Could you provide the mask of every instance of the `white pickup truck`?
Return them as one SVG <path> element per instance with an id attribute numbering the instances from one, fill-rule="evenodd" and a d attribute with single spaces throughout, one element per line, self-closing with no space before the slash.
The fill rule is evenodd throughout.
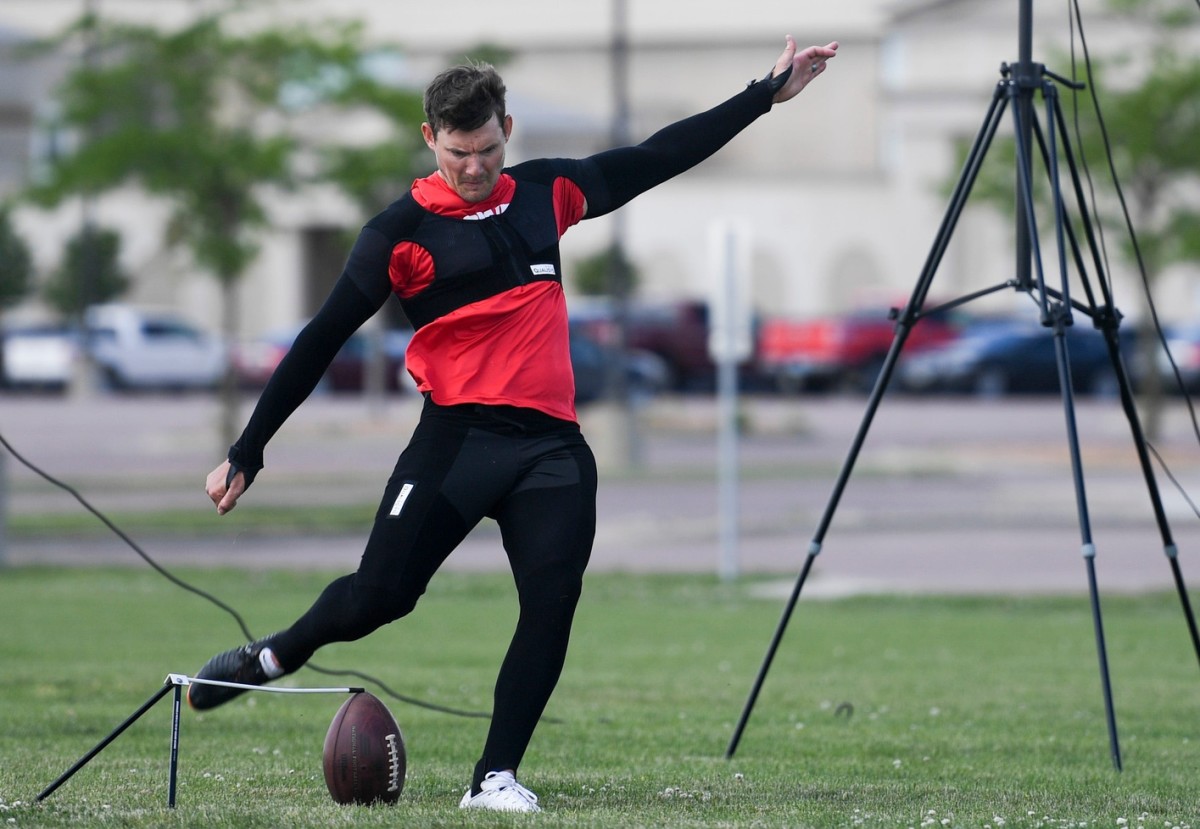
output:
<path id="1" fill-rule="evenodd" d="M 115 389 L 125 390 L 148 389 L 177 390 L 215 388 L 219 383 L 227 367 L 226 349 L 218 338 L 200 330 L 172 312 L 141 309 L 119 304 L 106 304 L 89 307 L 85 315 L 88 347 L 94 364 L 104 381 Z"/>

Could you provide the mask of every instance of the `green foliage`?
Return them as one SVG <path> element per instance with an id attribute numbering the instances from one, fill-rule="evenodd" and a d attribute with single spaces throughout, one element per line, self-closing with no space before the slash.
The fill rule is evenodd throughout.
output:
<path id="1" fill-rule="evenodd" d="M 512 62 L 516 53 L 511 49 L 503 45 L 495 43 L 483 42 L 475 46 L 469 50 L 465 60 L 476 63 L 488 63 L 498 68 Z"/>
<path id="2" fill-rule="evenodd" d="M 296 27 L 239 34 L 236 3 L 226 10 L 201 17 L 179 30 L 168 31 L 85 16 L 60 39 L 63 44 L 81 40 L 91 58 L 69 73 L 59 91 L 62 123 L 77 135 L 76 151 L 53 161 L 47 174 L 29 193 L 34 200 L 49 206 L 79 193 L 92 193 L 134 182 L 169 202 L 173 210 L 167 241 L 188 247 L 197 263 L 226 283 L 237 279 L 257 253 L 256 234 L 268 220 L 262 203 L 265 189 L 338 179 L 340 169 L 311 163 L 335 154 L 312 123 L 362 111 L 376 110 L 396 129 L 415 132 L 413 94 L 390 88 L 373 78 L 360 27 L 346 24 L 323 25 L 319 35 Z M 407 175 L 413 142 L 388 138 L 391 155 L 369 154 L 368 169 L 355 171 L 360 180 L 384 169 Z"/>
<path id="3" fill-rule="evenodd" d="M 33 265 L 32 258 L 28 245 L 18 234 L 12 223 L 10 212 L 6 209 L 0 209 L 0 309 L 15 305 L 27 295 L 31 287 L 33 275 Z"/>
<path id="4" fill-rule="evenodd" d="M 734 759 L 722 757 L 782 602 L 755 598 L 755 583 L 723 584 L 708 576 L 589 575 L 562 680 L 522 765 L 522 778 L 542 799 L 539 827 L 803 827 L 810 829 L 1157 827 L 1196 826 L 1199 700 L 1194 655 L 1174 596 L 1110 597 L 1104 606 L 1125 770 L 1117 775 L 1110 763 L 1086 596 L 1029 598 L 875 597 L 800 603 Z M 517 816 L 461 813 L 456 805 L 484 740 L 487 723 L 402 704 L 373 687 L 396 715 L 407 742 L 409 778 L 398 806 L 374 809 L 337 807 L 326 793 L 320 766 L 322 739 L 341 696 L 250 694 L 213 712 L 182 711 L 178 808 L 165 808 L 171 700 L 166 698 L 41 804 L 34 798 L 159 688 L 167 672 L 188 672 L 241 637 L 230 616 L 147 570 L 17 568 L 0 578 L 0 699 L 0 812 L 16 826 L 392 827 L 533 825 Z M 474 712 L 490 708 L 492 683 L 517 613 L 509 574 L 469 574 L 440 573 L 414 614 L 359 641 L 327 647 L 313 660 L 325 668 L 354 668 L 379 677 L 400 693 Z M 321 573 L 208 570 L 179 573 L 242 610 L 256 634 L 275 628 L 304 610 L 330 577 Z M 282 682 L 311 688 L 358 681 L 305 671 Z"/>
<path id="5" fill-rule="evenodd" d="M 88 225 L 68 240 L 63 260 L 43 289 L 44 297 L 49 305 L 66 317 L 77 319 L 89 305 L 115 300 L 128 290 L 130 279 L 120 266 L 119 259 L 121 236 L 113 230 Z"/>
<path id="6" fill-rule="evenodd" d="M 1148 278 L 1152 279 L 1170 264 L 1200 260 L 1200 153 L 1196 152 L 1196 135 L 1200 134 L 1200 58 L 1173 42 L 1174 20 L 1166 6 L 1145 0 L 1112 0 L 1113 7 L 1137 20 L 1156 19 L 1161 27 L 1147 68 L 1130 67 L 1123 57 L 1093 60 L 1089 89 L 1076 93 L 1059 89 L 1070 134 L 1067 138 L 1095 184 L 1103 223 L 1122 232 L 1126 226 L 1117 199 L 1117 182 L 1125 195 Z M 1010 219 L 1015 216 L 1016 181 L 1015 142 L 1010 136 L 996 139 L 972 191 L 972 201 L 989 205 Z M 1048 179 L 1035 143 L 1034 152 L 1034 197 L 1039 220 L 1046 226 L 1053 220 Z M 1121 232 L 1119 249 L 1128 263 L 1136 264 L 1135 250 L 1128 234 Z M 1069 208 L 1074 208 L 1074 195 L 1064 177 L 1063 194 Z M 1034 103 L 1044 128 L 1044 109 L 1039 95 Z M 965 158 L 968 147 L 960 145 L 959 162 Z M 1065 159 L 1060 152 L 1061 174 L 1066 175 Z M 1110 148 L 1113 170 L 1108 169 Z"/>
<path id="7" fill-rule="evenodd" d="M 582 295 L 589 296 L 615 295 L 620 289 L 629 294 L 635 292 L 640 281 L 638 269 L 625 253 L 623 248 L 611 245 L 606 248 L 577 262 L 574 269 L 574 283 L 576 288 Z"/>

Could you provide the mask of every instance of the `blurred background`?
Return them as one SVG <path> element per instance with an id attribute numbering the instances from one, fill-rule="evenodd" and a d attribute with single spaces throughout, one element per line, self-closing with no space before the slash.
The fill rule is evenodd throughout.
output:
<path id="1" fill-rule="evenodd" d="M 804 44 L 839 40 L 843 46 L 829 73 L 792 105 L 777 109 L 699 169 L 636 200 L 619 214 L 573 228 L 564 246 L 568 289 L 581 338 L 611 338 L 612 294 L 629 299 L 629 345 L 659 355 L 631 368 L 639 380 L 683 391 L 712 391 L 711 363 L 703 346 L 713 271 L 708 240 L 715 222 L 738 219 L 750 222 L 750 298 L 757 325 L 754 352 L 742 372 L 757 388 L 790 391 L 862 386 L 882 351 L 877 343 L 840 344 L 865 317 L 891 338 L 882 311 L 905 300 L 930 248 L 967 143 L 979 128 L 1003 61 L 1017 60 L 1017 3 L 854 0 L 805 6 L 769 0 L 747 10 L 722 2 L 614 0 L 571 7 L 532 0 L 505 9 L 467 0 L 453 12 L 350 0 L 246 3 L 209 0 L 3 0 L 0 4 L 0 189 L 6 250 L 0 294 L 5 332 L 32 329 L 46 345 L 47 328 L 80 321 L 91 304 L 122 303 L 180 317 L 162 339 L 192 339 L 211 332 L 227 348 L 241 386 L 256 386 L 294 330 L 319 307 L 359 226 L 432 165 L 419 136 L 421 89 L 438 70 L 461 59 L 491 59 L 507 78 L 516 125 L 509 161 L 545 155 L 581 155 L 645 137 L 662 125 L 715 104 L 770 68 L 788 32 Z M 1200 160 L 1194 150 L 1200 24 L 1185 4 L 1092 0 L 1082 3 L 1086 35 L 1135 221 L 1143 233 L 1194 237 Z M 940 299 L 1006 280 L 1012 274 L 1012 224 L 1002 191 L 982 187 L 953 236 L 934 287 Z M 1168 322 L 1193 320 L 1200 305 L 1196 239 L 1150 245 L 1153 292 Z M 1083 71 L 1078 38 L 1066 2 L 1035 4 L 1034 55 L 1062 75 Z M 1139 272 L 1115 242 L 1110 266 L 1119 306 L 1130 320 L 1145 316 Z M 28 366 L 38 343 L 22 343 L 5 374 L 9 386 L 63 383 Z M 1023 299 L 1004 292 L 976 307 L 987 315 L 1027 314 Z M 107 357 L 99 358 L 104 386 L 133 386 L 142 381 Z M 390 388 L 402 342 L 393 336 L 383 351 L 383 384 Z M 1010 181 L 1011 150 L 997 145 L 994 180 Z M 404 332 L 399 306 L 389 305 L 380 328 Z M 1115 208 L 1110 182 L 1097 174 L 1102 206 Z M 941 341 L 967 321 L 959 319 L 930 341 Z M 996 372 L 976 384 L 995 390 Z"/>
<path id="2" fill-rule="evenodd" d="M 894 333 L 888 309 L 905 304 L 925 261 L 970 142 L 980 128 L 1004 63 L 1018 60 L 1018 4 L 1012 0 L 857 0 L 806 4 L 761 0 L 751 8 L 716 0 L 607 0 L 583 4 L 536 0 L 504 5 L 463 0 L 448 8 L 351 0 L 0 0 L 0 397 L 9 412 L 41 413 L 58 402 L 186 392 L 217 414 L 212 455 L 240 430 L 246 406 L 339 275 L 358 228 L 433 166 L 419 135 L 422 88 L 444 66 L 465 60 L 491 60 L 505 76 L 515 127 L 509 163 L 542 156 L 580 156 L 643 139 L 659 127 L 718 103 L 770 69 L 790 33 L 803 45 L 841 41 L 839 57 L 799 99 L 759 120 L 714 158 L 616 213 L 573 228 L 562 244 L 579 398 L 601 448 L 619 443 L 634 421 L 601 420 L 604 402 L 674 413 L 685 436 L 719 385 L 709 340 L 716 282 L 713 235 L 732 221 L 746 228 L 745 285 L 752 333 L 749 351 L 738 357 L 737 388 L 760 406 L 759 430 L 791 434 L 805 428 L 787 405 L 858 397 L 870 388 Z M 1188 3 L 1159 0 L 1087 0 L 1035 4 L 1033 56 L 1060 75 L 1091 80 L 1104 114 L 1112 160 L 1142 246 L 1140 263 L 1128 241 L 1091 97 L 1059 90 L 1080 151 L 1086 153 L 1116 302 L 1128 323 L 1122 337 L 1151 435 L 1162 429 L 1159 412 L 1200 382 L 1200 154 L 1200 14 Z M 906 399 L 982 399 L 1057 395 L 1053 345 L 1026 294 L 1000 290 L 984 299 L 920 320 L 891 387 Z M 931 303 L 1008 281 L 1013 276 L 1013 149 L 1006 121 L 937 273 Z M 329 396 L 403 400 L 415 394 L 403 365 L 409 326 L 393 302 L 339 356 L 321 388 Z M 1110 402 L 1117 390 L 1098 336 L 1086 319 L 1071 330 L 1073 374 L 1079 394 Z M 1151 298 L 1183 381 L 1178 384 L 1152 322 Z M 626 441 L 620 455 L 638 462 L 638 444 Z M 742 410 L 740 427 L 752 432 L 754 416 Z"/>

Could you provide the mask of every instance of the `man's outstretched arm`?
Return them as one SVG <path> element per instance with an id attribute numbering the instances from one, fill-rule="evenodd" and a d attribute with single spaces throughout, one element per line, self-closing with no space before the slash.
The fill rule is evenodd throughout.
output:
<path id="1" fill-rule="evenodd" d="M 588 171 L 579 183 L 587 200 L 586 217 L 593 218 L 615 210 L 636 196 L 695 166 L 716 152 L 773 105 L 793 99 L 817 76 L 824 72 L 827 62 L 837 54 L 838 42 L 798 50 L 794 40 L 789 34 L 784 50 L 769 74 L 718 106 L 665 127 L 638 145 L 606 151 L 585 159 L 582 164 Z"/>

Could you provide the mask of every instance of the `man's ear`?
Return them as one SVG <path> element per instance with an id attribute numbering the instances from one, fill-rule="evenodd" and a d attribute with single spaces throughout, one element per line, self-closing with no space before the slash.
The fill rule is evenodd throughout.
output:
<path id="1" fill-rule="evenodd" d="M 427 121 L 421 124 L 421 132 L 426 144 L 431 150 L 436 148 L 436 137 L 431 126 Z"/>
<path id="2" fill-rule="evenodd" d="M 513 128 L 513 119 L 510 114 L 506 114 L 503 124 L 503 131 L 506 141 L 510 139 Z"/>

